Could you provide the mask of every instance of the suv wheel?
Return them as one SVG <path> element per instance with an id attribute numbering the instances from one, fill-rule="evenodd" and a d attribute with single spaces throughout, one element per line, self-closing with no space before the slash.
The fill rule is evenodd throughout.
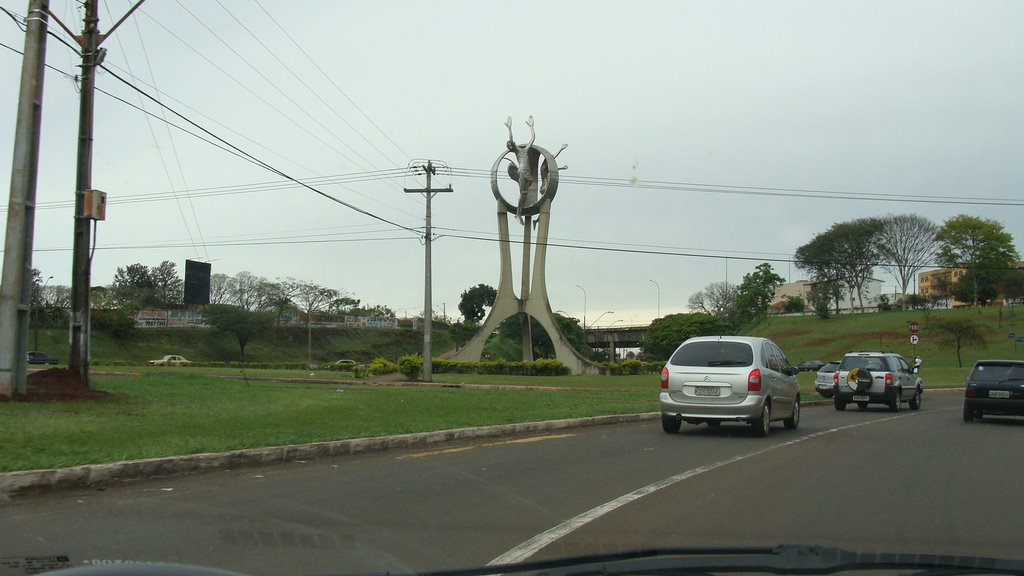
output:
<path id="1" fill-rule="evenodd" d="M 673 434 L 678 432 L 681 427 L 681 420 L 674 418 L 676 417 L 670 416 L 662 415 L 662 426 L 665 433 Z"/>
<path id="2" fill-rule="evenodd" d="M 963 412 L 963 422 L 972 422 L 974 419 L 974 413 L 971 409 L 964 405 Z"/>
<path id="3" fill-rule="evenodd" d="M 920 409 L 923 397 L 920 389 L 916 389 L 914 395 L 909 402 L 909 406 L 912 410 L 916 410 Z"/>
<path id="4" fill-rule="evenodd" d="M 760 417 L 756 420 L 750 423 L 750 424 L 753 429 L 756 436 L 761 437 L 768 437 L 770 430 L 770 406 L 766 403 L 763 407 Z"/>
<path id="5" fill-rule="evenodd" d="M 897 390 L 891 401 L 889 403 L 889 407 L 890 411 L 894 412 L 898 412 L 900 409 L 902 401 L 902 393 L 901 389 L 897 389 Z"/>
<path id="6" fill-rule="evenodd" d="M 837 411 L 841 411 L 845 410 L 846 406 L 846 401 L 838 397 L 838 394 L 834 399 L 834 406 Z"/>

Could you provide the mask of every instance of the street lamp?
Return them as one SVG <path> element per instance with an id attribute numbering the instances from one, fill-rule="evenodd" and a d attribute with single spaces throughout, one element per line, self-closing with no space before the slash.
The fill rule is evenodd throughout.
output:
<path id="1" fill-rule="evenodd" d="M 591 326 L 597 325 L 597 324 L 601 318 L 605 315 L 615 313 L 612 311 L 609 311 L 602 313 L 595 321 Z"/>
<path id="2" fill-rule="evenodd" d="M 39 351 L 39 334 L 40 320 L 39 315 L 40 313 L 39 308 L 41 308 L 42 300 L 44 293 L 49 281 L 54 277 L 51 274 L 46 280 L 40 289 L 40 292 L 39 296 L 40 302 L 36 309 L 35 336 L 34 349 Z"/>
<path id="3" fill-rule="evenodd" d="M 658 318 L 660 318 L 661 317 L 660 312 L 660 286 L 655 280 L 651 279 L 649 281 L 655 284 L 655 285 L 657 289 L 657 308 Z"/>
<path id="4" fill-rule="evenodd" d="M 583 322 L 583 330 L 586 330 L 587 326 L 586 318 L 587 296 L 585 289 L 578 284 L 576 286 L 583 292 L 584 298 Z"/>

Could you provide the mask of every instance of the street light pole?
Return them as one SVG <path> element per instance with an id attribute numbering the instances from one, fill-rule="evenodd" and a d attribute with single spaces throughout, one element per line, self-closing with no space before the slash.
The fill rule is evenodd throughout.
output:
<path id="1" fill-rule="evenodd" d="M 659 319 L 661 317 L 660 310 L 660 286 L 655 280 L 651 279 L 648 281 L 653 282 L 657 289 L 657 313 Z"/>
<path id="2" fill-rule="evenodd" d="M 609 311 L 602 313 L 595 321 L 591 326 L 596 325 L 603 316 L 609 314 L 614 314 L 614 312 L 612 311 Z"/>
<path id="3" fill-rule="evenodd" d="M 583 293 L 584 297 L 583 320 L 583 330 L 585 331 L 587 328 L 586 318 L 587 298 L 587 294 L 584 288 L 578 284 L 576 285 Z"/>

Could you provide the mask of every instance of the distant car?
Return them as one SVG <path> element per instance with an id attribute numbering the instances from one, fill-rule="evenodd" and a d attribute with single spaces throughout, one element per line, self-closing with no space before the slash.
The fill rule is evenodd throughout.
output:
<path id="1" fill-rule="evenodd" d="M 832 398 L 834 394 L 834 378 L 833 374 L 837 371 L 840 365 L 840 361 L 830 361 L 818 370 L 816 374 L 815 385 L 816 390 L 823 398 Z"/>
<path id="2" fill-rule="evenodd" d="M 1024 361 L 1006 360 L 979 360 L 975 365 L 967 380 L 963 410 L 963 421 L 970 422 L 987 414 L 1024 416 Z"/>
<path id="3" fill-rule="evenodd" d="M 342 359 L 334 362 L 333 365 L 340 367 L 353 367 L 357 365 L 356 361 L 349 359 Z"/>
<path id="4" fill-rule="evenodd" d="M 29 351 L 27 354 L 27 363 L 31 364 L 54 365 L 58 364 L 58 360 L 55 358 L 41 351 Z"/>
<path id="5" fill-rule="evenodd" d="M 790 364 L 779 347 L 766 337 L 705 336 L 688 339 L 676 349 L 663 369 L 661 379 L 660 407 L 663 430 L 667 433 L 678 433 L 682 422 L 717 426 L 724 422 L 748 422 L 757 436 L 768 436 L 772 420 L 783 420 L 787 429 L 797 429 L 800 416 L 798 369 Z"/>
<path id="6" fill-rule="evenodd" d="M 189 364 L 192 362 L 179 355 L 165 355 L 164 357 L 158 360 L 151 360 L 146 363 L 151 366 L 181 366 Z"/>
<path id="7" fill-rule="evenodd" d="M 923 382 L 913 371 L 902 356 L 894 353 L 878 352 L 851 352 L 844 356 L 837 371 L 833 375 L 834 391 L 834 406 L 836 410 L 845 410 L 848 403 L 855 402 L 862 410 L 872 403 L 886 404 L 892 412 L 900 411 L 902 403 L 909 402 L 909 406 L 913 411 L 920 408 L 923 396 Z"/>
<path id="8" fill-rule="evenodd" d="M 819 360 L 807 360 L 800 363 L 796 367 L 801 371 L 810 371 L 815 372 L 822 368 L 826 363 Z"/>

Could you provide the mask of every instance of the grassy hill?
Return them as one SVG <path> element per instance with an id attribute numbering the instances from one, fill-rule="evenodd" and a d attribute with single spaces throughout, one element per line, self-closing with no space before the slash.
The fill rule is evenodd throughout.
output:
<path id="1" fill-rule="evenodd" d="M 365 363 L 380 356 L 392 360 L 404 355 L 423 353 L 422 332 L 376 328 L 355 328 L 313 329 L 311 344 L 305 328 L 275 328 L 268 334 L 256 338 L 246 346 L 246 361 L 265 363 L 305 362 L 311 349 L 313 363 L 324 363 L 345 358 Z M 146 360 L 159 358 L 167 354 L 180 354 L 193 361 L 238 361 L 240 350 L 234 337 L 203 328 L 140 328 L 123 338 L 115 338 L 102 330 L 92 330 L 91 354 L 92 364 L 125 363 L 145 364 Z M 58 357 L 64 365 L 69 353 L 66 329 L 40 329 L 38 348 Z M 436 324 L 432 335 L 436 350 L 445 351 L 454 346 L 446 330 L 437 328 Z M 35 331 L 29 336 L 29 349 L 35 349 Z"/>
<path id="2" fill-rule="evenodd" d="M 1024 357 L 1024 345 L 1007 338 L 1008 333 L 1024 334 L 1024 309 L 1012 315 L 1004 308 L 1000 319 L 999 308 L 978 309 L 936 310 L 926 314 L 920 311 L 851 314 L 822 319 L 812 316 L 771 317 L 747 329 L 746 334 L 767 336 L 779 344 L 794 363 L 809 359 L 834 360 L 851 350 L 876 350 L 895 351 L 912 360 L 915 348 L 909 342 L 908 321 L 920 323 L 920 343 L 917 350 L 930 374 L 949 374 L 958 379 L 976 359 Z M 92 361 L 98 365 L 110 362 L 140 362 L 174 353 L 199 361 L 232 361 L 238 359 L 238 347 L 233 337 L 218 334 L 206 329 L 137 328 L 128 338 L 117 339 L 101 331 L 93 330 Z M 422 353 L 422 333 L 409 330 L 347 328 L 343 329 L 314 329 L 312 333 L 312 353 L 314 362 L 321 363 L 346 358 L 367 362 L 376 357 L 393 359 L 403 355 Z M 307 331 L 301 328 L 280 328 L 250 343 L 246 350 L 247 360 L 254 362 L 304 362 L 307 357 Z M 956 348 L 940 344 L 941 336 L 934 328 L 934 320 L 950 317 L 969 317 L 982 324 L 987 342 L 986 347 L 970 346 L 960 350 L 965 369 L 957 369 Z M 39 348 L 64 360 L 68 355 L 67 329 L 42 329 L 40 333 Z M 450 350 L 454 345 L 445 327 L 436 325 L 433 336 L 436 354 Z M 34 349 L 34 331 L 29 337 L 29 348 Z"/>

